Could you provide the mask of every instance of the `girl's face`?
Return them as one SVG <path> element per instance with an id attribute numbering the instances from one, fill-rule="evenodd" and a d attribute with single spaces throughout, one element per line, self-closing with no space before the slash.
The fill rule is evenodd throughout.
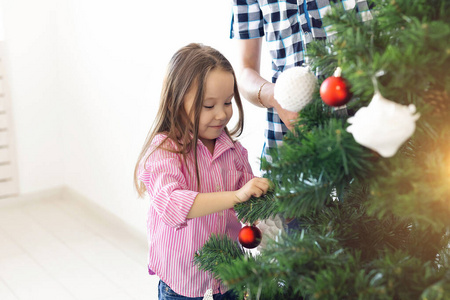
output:
<path id="1" fill-rule="evenodd" d="M 234 95 L 234 78 L 232 73 L 219 69 L 215 69 L 210 71 L 206 78 L 205 92 L 200 117 L 198 135 L 203 144 L 212 152 L 214 148 L 216 138 L 218 138 L 231 118 L 233 113 L 232 106 L 232 99 Z M 194 85 L 185 96 L 184 101 L 184 107 L 188 115 L 194 104 L 197 87 Z M 194 122 L 193 117 L 190 122 Z"/>

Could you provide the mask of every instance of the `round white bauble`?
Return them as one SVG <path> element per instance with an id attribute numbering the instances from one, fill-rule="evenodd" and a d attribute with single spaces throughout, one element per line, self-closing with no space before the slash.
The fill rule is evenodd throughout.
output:
<path id="1" fill-rule="evenodd" d="M 352 125 L 347 128 L 347 131 L 353 134 L 354 139 L 360 144 L 379 153 L 382 157 L 390 157 L 394 155 L 402 144 L 414 133 L 416 125 L 415 123 L 420 116 L 416 111 L 415 105 L 411 104 L 407 106 L 396 103 L 385 98 L 377 91 L 373 97 L 369 105 L 361 108 L 356 112 L 354 116 L 349 118 L 348 121 Z"/>
<path id="2" fill-rule="evenodd" d="M 256 226 L 261 230 L 262 234 L 262 239 L 260 244 L 257 248 L 258 251 L 266 247 L 269 240 L 274 240 L 278 241 L 282 234 L 285 232 L 284 227 L 284 223 L 282 219 L 281 219 L 279 215 L 275 215 L 274 217 L 271 217 L 265 220 L 261 220 Z"/>
<path id="3" fill-rule="evenodd" d="M 312 73 L 308 67 L 294 67 L 289 69 L 288 69 L 281 73 L 276 82 L 274 90 L 274 97 L 283 108 L 290 111 L 298 112 L 306 106 L 312 99 L 317 86 L 317 77 Z"/>

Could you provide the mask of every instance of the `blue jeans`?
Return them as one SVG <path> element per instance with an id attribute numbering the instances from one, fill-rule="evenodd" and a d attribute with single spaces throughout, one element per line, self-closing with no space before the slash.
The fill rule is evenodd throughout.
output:
<path id="1" fill-rule="evenodd" d="M 188 300 L 201 300 L 204 298 L 202 297 L 187 297 L 180 295 L 175 292 L 165 283 L 161 280 L 159 281 L 158 290 L 158 299 L 161 300 L 183 300 L 181 299 Z M 236 295 L 235 295 L 232 290 L 228 291 L 224 294 L 214 294 L 213 296 L 214 300 L 236 300 L 238 299 Z"/>

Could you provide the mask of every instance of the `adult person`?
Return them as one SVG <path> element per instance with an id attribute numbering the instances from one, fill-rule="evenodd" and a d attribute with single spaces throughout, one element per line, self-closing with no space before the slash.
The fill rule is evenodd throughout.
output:
<path id="1" fill-rule="evenodd" d="M 241 68 L 238 80 L 240 91 L 245 99 L 257 106 L 267 109 L 265 137 L 263 156 L 268 157 L 269 151 L 281 144 L 284 134 L 293 127 L 293 123 L 299 118 L 297 113 L 283 109 L 274 97 L 274 86 L 279 75 L 286 69 L 302 65 L 305 61 L 305 52 L 309 43 L 314 40 L 323 40 L 331 37 L 333 33 L 322 26 L 322 17 L 331 9 L 331 5 L 339 1 L 317 0 L 287 0 L 283 1 L 263 0 L 232 0 L 233 16 L 232 14 L 231 37 L 239 40 L 239 53 Z M 270 82 L 263 78 L 260 73 L 262 43 L 264 35 L 270 53 L 272 64 L 272 78 Z M 346 10 L 356 10 L 364 21 L 371 18 L 369 1 L 357 0 L 340 1 Z"/>

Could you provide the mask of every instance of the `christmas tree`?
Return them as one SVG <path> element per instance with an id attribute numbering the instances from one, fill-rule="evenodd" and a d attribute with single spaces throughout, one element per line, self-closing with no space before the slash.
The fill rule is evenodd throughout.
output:
<path id="1" fill-rule="evenodd" d="M 294 218 L 301 225 L 271 242 L 256 256 L 244 251 L 239 243 L 222 236 L 213 236 L 194 258 L 199 267 L 212 273 L 247 299 L 450 299 L 450 24 L 450 4 L 448 0 L 373 0 L 372 20 L 363 23 L 356 12 L 343 10 L 339 0 L 323 22 L 336 32 L 334 40 L 316 42 L 307 48 L 311 70 L 320 70 L 319 84 L 331 77 L 338 66 L 342 70 L 341 77 L 350 87 L 348 94 L 350 100 L 345 108 L 326 105 L 318 89 L 312 100 L 299 113 L 298 126 L 285 136 L 284 144 L 272 155 L 271 161 L 262 160 L 262 168 L 275 187 L 272 193 L 234 207 L 243 222 L 250 223 L 278 215 L 286 219 Z M 323 93 L 333 96 L 333 89 L 329 86 Z"/>

